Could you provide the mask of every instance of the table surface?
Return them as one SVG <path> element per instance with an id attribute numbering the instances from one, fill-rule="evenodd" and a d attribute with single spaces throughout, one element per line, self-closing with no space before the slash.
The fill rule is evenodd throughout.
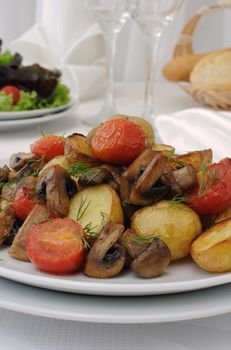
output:
<path id="1" fill-rule="evenodd" d="M 152 349 L 159 350 L 172 350 L 207 349 L 214 350 L 219 347 L 223 350 L 230 349 L 231 337 L 231 314 L 206 319 L 175 323 L 148 325 L 114 325 L 90 324 L 67 321 L 55 320 L 22 314 L 0 309 L 0 350 L 35 350 L 71 350 L 75 349 L 82 350 L 98 349 L 103 350 L 125 349 L 140 350 Z M 89 125 L 95 122 L 94 111 L 99 110 L 102 103 L 101 99 L 82 102 L 77 111 L 67 118 L 41 125 L 46 132 L 63 133 L 69 134 L 73 132 L 87 132 Z M 169 84 L 157 85 L 156 113 L 168 113 L 188 108 L 199 107 L 197 103 L 191 100 L 178 86 Z M 119 112 L 124 114 L 137 115 L 141 113 L 143 101 L 143 84 L 117 84 L 116 88 L 117 106 Z M 28 151 L 28 145 L 39 136 L 38 128 L 33 127 L 22 130 L 13 130 L 8 132 L 0 133 L 0 158 L 4 157 L 17 149 L 21 151 Z M 85 121 L 85 125 L 79 121 Z"/>

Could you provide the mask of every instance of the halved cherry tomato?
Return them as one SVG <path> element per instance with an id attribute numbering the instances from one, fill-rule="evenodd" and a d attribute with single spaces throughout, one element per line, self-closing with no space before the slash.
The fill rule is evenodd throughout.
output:
<path id="1" fill-rule="evenodd" d="M 14 86 L 8 85 L 9 86 L 5 86 L 1 89 L 1 93 L 2 92 L 6 95 L 12 95 L 13 100 L 13 104 L 16 105 L 20 98 L 20 89 L 18 89 L 18 88 Z"/>
<path id="2" fill-rule="evenodd" d="M 92 150 L 94 155 L 103 162 L 107 162 L 116 164 L 127 165 L 131 164 L 137 157 L 147 146 L 147 142 L 145 134 L 142 128 L 138 125 L 132 122 L 122 118 L 118 118 L 107 121 L 97 128 L 95 133 L 92 138 L 91 143 Z"/>
<path id="3" fill-rule="evenodd" d="M 57 274 L 67 274 L 75 271 L 80 268 L 85 256 L 85 251 L 82 238 L 84 237 L 84 231 L 81 225 L 73 220 L 68 218 L 60 219 L 62 218 L 58 218 L 32 226 L 27 235 L 26 240 L 26 251 L 29 258 L 38 268 L 44 271 Z"/>
<path id="4" fill-rule="evenodd" d="M 199 178 L 199 184 L 189 195 L 189 205 L 198 213 L 202 215 L 206 215 L 215 214 L 219 213 L 225 210 L 231 203 L 231 159 L 226 158 L 218 163 L 208 166 L 205 171 L 204 176 Z"/>
<path id="5" fill-rule="evenodd" d="M 16 194 L 13 201 L 13 207 L 17 217 L 24 221 L 27 217 L 36 204 L 40 203 L 40 202 L 33 193 L 32 190 L 24 187 L 21 187 L 16 193 Z"/>
<path id="6" fill-rule="evenodd" d="M 40 138 L 30 145 L 30 149 L 32 153 L 33 153 L 38 157 L 44 157 L 44 161 L 48 161 L 52 159 L 57 156 L 64 155 L 64 137 L 60 136 L 52 135 L 47 135 Z"/>

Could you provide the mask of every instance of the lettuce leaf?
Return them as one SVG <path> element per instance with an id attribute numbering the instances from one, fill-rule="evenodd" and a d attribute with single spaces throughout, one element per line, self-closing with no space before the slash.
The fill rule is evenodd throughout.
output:
<path id="1" fill-rule="evenodd" d="M 5 51 L 4 53 L 0 54 L 0 65 L 7 64 L 11 62 L 12 60 L 13 62 L 14 56 L 9 50 Z"/>
<path id="2" fill-rule="evenodd" d="M 39 99 L 35 91 L 30 92 L 26 92 L 22 90 L 20 92 L 20 99 L 16 105 L 13 105 L 13 100 L 11 95 L 6 95 L 0 91 L 0 111 L 21 111 L 39 109 L 51 108 L 55 108 L 69 103 L 70 101 L 69 91 L 68 87 L 63 84 L 59 82 L 56 89 L 54 94 L 51 98 L 47 99 Z"/>

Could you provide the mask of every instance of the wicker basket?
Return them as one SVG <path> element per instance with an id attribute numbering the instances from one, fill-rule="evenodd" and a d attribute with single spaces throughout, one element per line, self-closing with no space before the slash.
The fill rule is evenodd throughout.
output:
<path id="1" fill-rule="evenodd" d="M 231 110 L 231 80 L 229 84 L 224 85 L 214 84 L 207 85 L 205 84 L 188 84 L 180 83 L 181 88 L 192 96 L 196 101 L 205 106 L 218 110 Z M 175 58 L 186 55 L 194 54 L 192 42 L 194 33 L 197 26 L 202 17 L 207 14 L 211 12 L 215 12 L 222 9 L 231 9 L 231 0 L 223 0 L 213 5 L 205 7 L 205 6 L 198 10 L 194 16 L 190 19 L 183 29 L 181 33 L 177 43 L 173 54 L 173 58 Z"/>

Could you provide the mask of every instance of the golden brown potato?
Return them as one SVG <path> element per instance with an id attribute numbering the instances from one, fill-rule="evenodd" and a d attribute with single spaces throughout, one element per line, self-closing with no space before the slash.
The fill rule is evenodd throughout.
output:
<path id="1" fill-rule="evenodd" d="M 102 229 L 106 222 L 111 221 L 118 224 L 123 224 L 123 213 L 120 200 L 118 194 L 108 185 L 104 184 L 98 186 L 90 187 L 78 193 L 71 199 L 68 217 L 81 223 L 84 228 L 87 226 L 93 233 L 97 235 Z"/>
<path id="2" fill-rule="evenodd" d="M 68 168 L 70 163 L 69 164 L 68 160 L 66 156 L 58 156 L 56 157 L 51 160 L 43 167 L 39 173 L 39 176 L 41 176 L 50 166 L 59 165 L 63 167 L 65 169 L 67 169 Z"/>
<path id="3" fill-rule="evenodd" d="M 231 271 L 231 219 L 228 219 L 217 224 L 213 226 L 198 237 L 193 243 L 191 249 L 191 255 L 194 261 L 202 268 L 208 271 L 213 272 L 226 272 Z"/>
<path id="4" fill-rule="evenodd" d="M 174 155 L 175 149 L 175 148 L 169 145 L 161 144 L 154 144 L 156 145 L 152 146 L 152 150 L 155 151 L 159 151 L 161 152 L 168 157 L 172 155 Z"/>
<path id="5" fill-rule="evenodd" d="M 81 134 L 74 133 L 66 138 L 65 141 L 65 155 L 68 161 L 68 162 L 73 163 L 80 161 L 81 161 L 92 164 L 91 163 L 97 164 L 99 162 L 94 156 L 89 145 L 85 136 Z"/>
<path id="6" fill-rule="evenodd" d="M 231 219 L 231 204 L 226 210 L 218 214 L 215 218 L 215 223 L 218 223 L 227 219 Z"/>
<path id="7" fill-rule="evenodd" d="M 182 163 L 182 165 L 186 165 L 190 164 L 195 168 L 196 172 L 202 171 L 201 170 L 202 164 L 206 165 L 207 166 L 211 164 L 212 162 L 213 154 L 211 149 L 206 149 L 208 150 L 196 151 L 190 152 L 186 154 L 182 155 L 180 155 L 174 158 L 176 165 Z"/>
<path id="8" fill-rule="evenodd" d="M 185 205 L 180 203 L 175 203 L 171 201 L 166 201 L 164 200 L 152 206 L 146 207 L 139 210 L 132 216 L 131 227 L 133 231 L 140 236 L 145 238 L 152 237 L 158 237 L 164 241 L 170 249 L 173 261 L 184 257 L 189 254 L 191 245 L 194 239 L 201 233 L 202 229 L 199 216 L 191 209 Z"/>

